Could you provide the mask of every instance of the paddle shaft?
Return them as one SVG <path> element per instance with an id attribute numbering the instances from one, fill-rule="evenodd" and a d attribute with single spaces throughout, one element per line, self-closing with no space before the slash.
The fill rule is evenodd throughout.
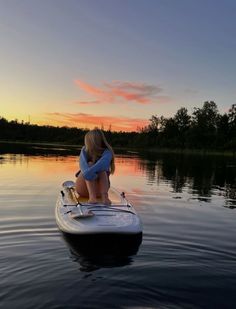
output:
<path id="1" fill-rule="evenodd" d="M 77 196 L 76 195 L 74 190 L 76 190 L 72 187 L 69 187 L 71 188 L 67 188 L 72 192 L 72 194 L 77 202 L 76 208 L 77 207 L 78 207 L 80 214 L 83 215 L 83 212 L 81 208 L 81 205 Z"/>

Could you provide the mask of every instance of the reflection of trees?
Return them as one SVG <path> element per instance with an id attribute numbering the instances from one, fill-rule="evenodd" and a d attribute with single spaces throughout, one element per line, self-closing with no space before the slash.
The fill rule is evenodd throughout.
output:
<path id="1" fill-rule="evenodd" d="M 236 208 L 236 186 L 235 184 L 232 186 L 227 185 L 226 188 L 225 193 L 226 203 L 226 207 L 232 208 Z"/>
<path id="2" fill-rule="evenodd" d="M 155 182 L 159 183 L 159 181 L 162 176 L 162 162 L 160 161 L 143 160 L 139 162 L 139 166 L 140 170 L 142 170 L 146 172 L 148 183 L 151 184 Z"/>
<path id="3" fill-rule="evenodd" d="M 151 152 L 138 154 L 138 152 L 119 155 L 116 161 L 118 174 L 119 172 L 119 163 L 124 169 L 124 174 L 129 176 L 132 172 L 136 175 L 141 173 L 146 175 L 148 185 L 157 183 L 157 185 L 163 180 L 168 182 L 176 193 L 181 193 L 185 187 L 189 190 L 191 194 L 197 194 L 199 199 L 208 201 L 216 189 L 218 194 L 225 197 L 226 202 L 226 206 L 231 207 L 236 206 L 236 162 L 234 157 L 181 154 Z M 32 145 L 2 143 L 0 146 L 0 166 L 9 162 L 13 165 L 20 164 L 28 164 L 31 157 L 41 156 L 49 158 L 53 156 L 55 160 L 68 160 L 68 156 L 72 155 L 77 155 L 78 151 L 77 147 L 55 146 L 47 145 L 43 145 L 32 148 Z M 75 169 L 74 160 L 74 156 L 72 159 L 71 170 Z M 236 117 L 232 117 L 231 117 L 234 122 Z M 42 171 L 45 173 L 45 169 Z"/>
<path id="4" fill-rule="evenodd" d="M 184 187 L 189 187 L 191 194 L 196 194 L 202 198 L 211 197 L 214 189 L 223 190 L 223 194 L 228 201 L 231 200 L 235 205 L 236 195 L 236 189 L 235 162 L 233 162 L 234 158 L 229 158 L 218 156 L 188 155 L 176 154 L 151 153 L 153 154 L 142 154 L 142 159 L 140 162 L 140 168 L 145 170 L 146 172 L 149 183 L 159 183 L 160 178 L 161 178 L 169 182 L 174 192 L 181 193 Z M 203 199 L 207 201 L 208 199 Z"/>

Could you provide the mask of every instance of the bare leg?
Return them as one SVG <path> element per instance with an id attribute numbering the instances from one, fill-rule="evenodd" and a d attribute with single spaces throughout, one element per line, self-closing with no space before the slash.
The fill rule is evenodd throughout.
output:
<path id="1" fill-rule="evenodd" d="M 104 172 L 100 172 L 98 176 L 98 184 L 101 197 L 104 204 L 109 205 L 111 204 L 111 201 L 108 196 L 108 192 L 110 185 L 109 181 L 109 177 L 106 171 L 102 171 Z"/>
<path id="2" fill-rule="evenodd" d="M 108 197 L 108 192 L 110 185 L 109 181 L 109 177 L 107 174 L 107 172 L 103 171 L 98 174 L 98 178 L 95 180 L 88 181 L 84 179 L 84 178 L 81 172 L 76 180 L 76 182 L 75 187 L 78 194 L 83 197 L 88 197 L 89 199 L 88 203 L 96 203 L 97 201 L 97 197 L 101 197 L 102 198 L 102 202 L 107 205 L 110 205 L 111 203 L 110 199 Z"/>
<path id="3" fill-rule="evenodd" d="M 97 201 L 97 187 L 98 185 L 97 180 L 93 180 L 89 181 L 85 180 L 87 187 L 88 192 L 89 194 L 89 198 L 88 202 L 91 203 L 96 203 Z"/>
<path id="4" fill-rule="evenodd" d="M 83 197 L 89 197 L 89 194 L 85 180 L 81 172 L 76 179 L 75 186 L 75 188 L 78 194 Z"/>
<path id="5" fill-rule="evenodd" d="M 88 203 L 96 203 L 97 201 L 96 196 L 97 198 L 98 188 L 98 181 L 96 180 L 89 181 L 85 180 L 81 172 L 76 179 L 75 188 L 78 194 L 83 197 L 88 197 L 89 199 Z"/>

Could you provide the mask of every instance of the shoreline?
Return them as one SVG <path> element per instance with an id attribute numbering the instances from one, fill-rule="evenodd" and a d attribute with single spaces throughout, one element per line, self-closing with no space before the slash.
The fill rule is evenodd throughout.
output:
<path id="1" fill-rule="evenodd" d="M 236 157 L 236 151 L 222 150 L 196 149 L 181 149 L 159 148 L 151 147 L 147 149 L 148 148 L 138 147 L 112 147 L 115 149 L 126 152 L 135 154 L 146 153 L 146 154 L 153 153 L 167 154 L 190 155 L 202 155 L 207 156 L 211 155 Z M 51 142 L 41 142 L 19 141 L 12 141 L 0 140 L 0 144 L 14 145 L 31 146 L 43 146 L 47 149 L 48 148 L 49 150 L 52 146 L 61 150 L 60 147 L 67 147 L 70 149 L 63 149 L 66 150 L 72 150 L 81 149 L 82 145 L 69 144 L 65 143 Z"/>

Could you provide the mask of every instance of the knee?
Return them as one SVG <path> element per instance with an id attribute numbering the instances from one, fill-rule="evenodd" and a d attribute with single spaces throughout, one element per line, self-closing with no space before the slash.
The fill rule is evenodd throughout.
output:
<path id="1" fill-rule="evenodd" d="M 105 179 L 103 178 L 108 179 L 108 175 L 106 171 L 102 171 L 98 173 L 98 178 L 100 178 Z"/>

